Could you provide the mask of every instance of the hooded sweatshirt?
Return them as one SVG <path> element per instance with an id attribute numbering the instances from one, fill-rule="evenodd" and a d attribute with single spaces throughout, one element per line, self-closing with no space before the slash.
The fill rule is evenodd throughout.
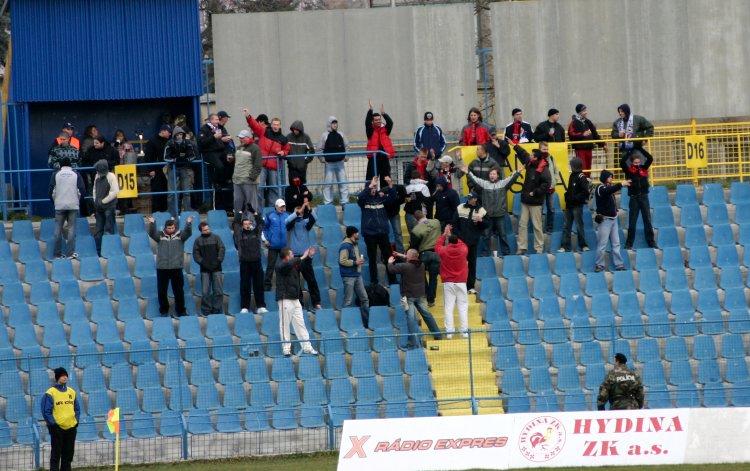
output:
<path id="1" fill-rule="evenodd" d="M 191 163 L 196 157 L 196 152 L 191 141 L 185 138 L 186 132 L 181 128 L 177 126 L 174 130 L 173 137 L 167 142 L 164 153 L 164 160 L 167 162 L 174 162 L 176 167 L 185 167 L 189 168 Z"/>
<path id="2" fill-rule="evenodd" d="M 109 165 L 107 161 L 102 159 L 95 163 L 96 175 L 93 187 L 93 193 L 94 205 L 96 209 L 106 209 L 113 208 L 117 201 L 117 197 L 119 190 L 118 180 L 114 173 L 108 171 Z"/>
<path id="3" fill-rule="evenodd" d="M 317 153 L 330 154 L 347 152 L 350 147 L 347 139 L 345 135 L 337 130 L 332 130 L 332 125 L 333 121 L 338 121 L 335 116 L 329 116 L 326 127 L 326 131 L 322 133 L 320 140 L 316 149 Z M 320 158 L 322 162 L 334 163 L 344 160 L 346 156 L 342 154 L 343 155 L 327 155 L 323 158 Z"/>
<path id="4" fill-rule="evenodd" d="M 582 171 L 582 160 L 576 157 L 570 161 L 571 173 L 569 177 L 568 186 L 565 193 L 565 200 L 567 207 L 580 207 L 586 204 L 589 198 L 589 190 L 590 180 Z"/>
<path id="5" fill-rule="evenodd" d="M 306 171 L 307 164 L 313 160 L 313 157 L 299 157 L 302 155 L 315 153 L 315 149 L 312 143 L 310 136 L 304 132 L 304 126 L 302 121 L 296 119 L 290 127 L 291 132 L 286 137 L 290 147 L 289 155 L 298 157 L 288 157 L 287 162 L 288 167 L 291 171 L 293 169 L 303 173 Z M 296 128 L 300 133 L 297 135 L 293 132 Z"/>
<path id="6" fill-rule="evenodd" d="M 435 251 L 441 259 L 440 275 L 442 282 L 466 283 L 468 278 L 468 265 L 467 261 L 468 253 L 468 246 L 460 239 L 454 244 L 445 245 L 446 237 L 442 234 L 438 239 L 435 245 Z"/>

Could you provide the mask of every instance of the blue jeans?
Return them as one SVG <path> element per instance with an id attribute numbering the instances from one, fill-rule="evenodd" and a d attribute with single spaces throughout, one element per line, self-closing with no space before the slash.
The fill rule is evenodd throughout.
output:
<path id="1" fill-rule="evenodd" d="M 421 297 L 419 298 L 406 298 L 409 305 L 409 310 L 407 313 L 407 326 L 409 321 L 409 317 L 414 317 L 415 322 L 416 324 L 416 318 L 414 310 L 419 311 L 421 316 L 435 340 L 442 340 L 442 334 L 433 316 L 427 306 L 425 297 Z"/>
<path id="2" fill-rule="evenodd" d="M 168 169 L 167 179 L 168 191 L 172 192 L 176 189 L 180 191 L 186 191 L 193 190 L 194 173 L 192 169 L 187 167 L 176 167 L 175 179 L 171 165 Z M 181 212 L 175 199 L 175 194 L 171 193 L 168 196 L 169 211 L 175 218 Z M 191 193 L 187 192 L 181 194 L 182 204 L 182 211 L 191 211 Z"/>
<path id="3" fill-rule="evenodd" d="M 397 252 L 403 254 L 404 254 L 403 237 L 401 224 L 400 213 L 398 213 L 393 216 L 389 218 L 390 223 L 393 230 L 394 236 L 394 244 Z"/>
<path id="4" fill-rule="evenodd" d="M 262 194 L 265 198 L 265 206 L 273 207 L 276 200 L 280 198 L 280 191 L 277 185 L 279 185 L 278 176 L 278 171 L 264 168 L 261 171 L 259 182 L 259 186 L 269 188 L 262 188 L 263 192 L 259 196 L 259 201 L 263 200 Z"/>
<path id="5" fill-rule="evenodd" d="M 618 227 L 618 220 L 615 218 L 605 218 L 598 226 L 596 231 L 598 243 L 596 253 L 595 265 L 599 267 L 605 267 L 604 258 L 604 251 L 609 240 L 611 244 L 612 255 L 616 268 L 624 266 L 624 262 L 620 250 L 620 244 Z"/>
<path id="6" fill-rule="evenodd" d="M 66 256 L 71 256 L 75 251 L 76 223 L 78 212 L 77 208 L 70 210 L 55 210 L 55 217 L 54 242 L 54 256 L 58 257 L 62 256 L 62 235 L 63 225 L 67 223 Z"/>
<path id="7" fill-rule="evenodd" d="M 490 256 L 491 247 L 493 238 L 497 238 L 496 249 L 499 253 L 498 255 L 510 255 L 511 250 L 506 238 L 506 232 L 505 215 L 484 218 L 488 226 L 479 242 L 479 250 L 482 257 Z"/>
<path id="8" fill-rule="evenodd" d="M 101 255 L 101 242 L 104 234 L 114 234 L 116 225 L 115 214 L 115 207 L 113 206 L 103 209 L 99 208 L 95 209 L 95 220 L 96 222 L 94 235 L 95 239 L 97 253 Z"/>
<path id="9" fill-rule="evenodd" d="M 324 165 L 324 183 L 327 183 L 323 187 L 323 200 L 324 204 L 330 204 L 333 202 L 334 194 L 334 187 L 333 182 L 339 182 L 340 203 L 343 205 L 349 202 L 349 192 L 347 183 L 348 179 L 344 161 L 330 163 L 326 162 Z"/>
<path id="10" fill-rule="evenodd" d="M 222 272 L 201 272 L 201 286 L 202 290 L 201 305 L 201 310 L 202 314 L 215 314 L 223 312 L 223 283 Z"/>
<path id="11" fill-rule="evenodd" d="M 565 211 L 565 222 L 562 233 L 562 237 L 561 248 L 570 251 L 572 246 L 571 243 L 572 223 L 575 222 L 577 232 L 578 248 L 581 249 L 588 246 L 585 239 L 584 225 L 582 216 L 583 212 L 583 206 L 569 206 Z"/>
<path id="12" fill-rule="evenodd" d="M 354 296 L 356 295 L 360 302 L 360 310 L 363 324 L 365 328 L 368 328 L 369 322 L 369 300 L 364 285 L 363 279 L 361 275 L 356 277 L 343 277 L 342 280 L 344 284 L 345 291 L 344 296 L 344 303 L 342 307 L 349 307 L 354 305 Z"/>

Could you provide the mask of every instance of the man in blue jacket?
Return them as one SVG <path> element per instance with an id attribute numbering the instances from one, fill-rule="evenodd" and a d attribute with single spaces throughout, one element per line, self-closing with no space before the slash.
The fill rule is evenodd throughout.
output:
<path id="1" fill-rule="evenodd" d="M 286 205 L 284 199 L 277 199 L 275 203 L 275 211 L 269 213 L 264 217 L 263 236 L 264 244 L 267 249 L 267 264 L 264 281 L 264 287 L 265 291 L 271 291 L 276 263 L 280 252 L 287 244 L 287 236 L 286 221 L 288 216 L 286 212 Z"/>
<path id="2" fill-rule="evenodd" d="M 361 227 L 367 250 L 369 265 L 370 280 L 372 284 L 378 284 L 377 253 L 380 248 L 382 262 L 385 266 L 393 251 L 389 242 L 389 230 L 390 224 L 386 209 L 386 205 L 390 204 L 396 197 L 394 190 L 390 187 L 377 191 L 378 177 L 374 176 L 370 183 L 358 196 L 358 203 L 361 208 Z M 389 284 L 393 284 L 397 281 L 395 275 L 388 273 Z"/>
<path id="3" fill-rule="evenodd" d="M 414 140 L 414 149 L 417 153 L 421 149 L 425 149 L 429 158 L 432 160 L 438 159 L 444 151 L 446 146 L 446 142 L 441 128 L 433 123 L 434 118 L 433 113 L 428 111 L 424 115 L 424 125 L 416 129 Z"/>
<path id="4" fill-rule="evenodd" d="M 321 309 L 320 302 L 320 291 L 314 275 L 312 260 L 315 252 L 308 253 L 308 257 L 302 258 L 303 254 L 307 252 L 310 247 L 309 238 L 309 233 L 315 224 L 316 220 L 312 213 L 308 199 L 303 204 L 294 208 L 294 212 L 289 215 L 286 220 L 286 225 L 290 238 L 290 246 L 293 256 L 300 258 L 299 270 L 304 279 L 307 284 L 308 290 L 314 310 Z"/>
<path id="5" fill-rule="evenodd" d="M 65 471 L 71 469 L 71 464 L 74 454 L 75 442 L 80 415 L 80 403 L 74 390 L 67 386 L 68 374 L 64 368 L 60 367 L 54 370 L 55 378 L 55 385 L 47 390 L 42 399 L 41 407 L 43 416 L 49 430 L 51 443 L 50 462 L 50 471 Z"/>

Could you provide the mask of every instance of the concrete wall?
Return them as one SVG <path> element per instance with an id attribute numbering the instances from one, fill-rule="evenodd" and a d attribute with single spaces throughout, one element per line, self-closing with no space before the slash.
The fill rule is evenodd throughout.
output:
<path id="1" fill-rule="evenodd" d="M 590 118 L 597 122 L 611 122 L 617 117 L 616 108 L 620 103 L 629 103 L 634 112 L 655 120 L 741 116 L 748 115 L 750 80 L 750 46 L 743 31 L 746 18 L 750 17 L 750 3 L 746 0 L 627 0 L 539 0 L 535 1 L 492 3 L 492 12 L 497 122 L 509 123 L 511 109 L 516 106 L 524 109 L 526 120 L 535 125 L 546 118 L 546 111 L 551 107 L 558 108 L 566 125 L 577 103 L 588 104 Z"/>
<path id="2" fill-rule="evenodd" d="M 468 108 L 476 103 L 476 61 L 472 5 L 462 4 L 378 9 L 217 15 L 213 17 L 217 109 L 226 109 L 235 119 L 229 121 L 230 132 L 238 132 L 244 124 L 241 111 L 244 105 L 253 114 L 264 113 L 282 118 L 285 131 L 294 119 L 302 119 L 306 130 L 316 143 L 330 114 L 338 117 L 341 130 L 351 138 L 363 138 L 368 98 L 372 98 L 378 109 L 382 102 L 395 123 L 393 137 L 411 137 L 426 110 L 433 111 L 437 123 L 447 129 L 459 129 L 465 121 Z"/>

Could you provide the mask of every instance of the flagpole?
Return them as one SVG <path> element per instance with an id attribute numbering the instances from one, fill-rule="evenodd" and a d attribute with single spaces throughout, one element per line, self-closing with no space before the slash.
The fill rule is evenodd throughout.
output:
<path id="1" fill-rule="evenodd" d="M 120 438 L 119 427 L 117 427 L 116 431 L 115 452 L 115 471 L 118 471 L 119 465 L 119 454 L 120 448 L 119 444 Z"/>

